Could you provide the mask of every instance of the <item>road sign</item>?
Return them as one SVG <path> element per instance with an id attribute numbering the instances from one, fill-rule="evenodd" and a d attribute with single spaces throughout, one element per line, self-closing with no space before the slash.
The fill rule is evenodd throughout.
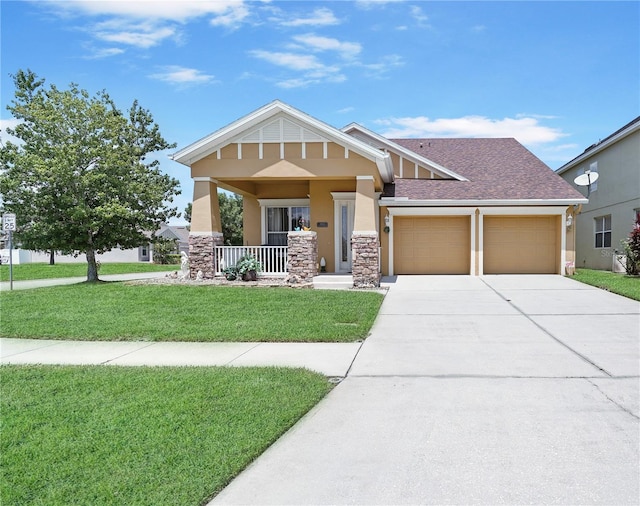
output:
<path id="1" fill-rule="evenodd" d="M 2 227 L 3 231 L 15 231 L 16 229 L 16 215 L 12 213 L 7 213 L 2 215 Z"/>

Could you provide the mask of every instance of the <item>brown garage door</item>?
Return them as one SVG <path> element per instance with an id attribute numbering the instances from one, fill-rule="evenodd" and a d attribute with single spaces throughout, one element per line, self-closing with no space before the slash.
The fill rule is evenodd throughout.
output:
<path id="1" fill-rule="evenodd" d="M 484 262 L 483 271 L 487 274 L 507 274 L 512 273 L 522 274 L 557 273 L 560 250 L 558 234 L 559 217 L 554 216 L 518 217 L 484 216 Z"/>
<path id="2" fill-rule="evenodd" d="M 470 216 L 456 217 L 394 217 L 394 273 L 399 274 L 470 274 Z"/>

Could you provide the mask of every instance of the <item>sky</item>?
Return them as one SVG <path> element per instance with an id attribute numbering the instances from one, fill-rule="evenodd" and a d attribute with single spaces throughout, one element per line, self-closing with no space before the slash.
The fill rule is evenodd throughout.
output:
<path id="1" fill-rule="evenodd" d="M 7 140 L 6 128 L 16 123 L 6 109 L 15 91 L 11 74 L 28 69 L 60 89 L 76 83 L 92 95 L 105 89 L 123 111 L 136 100 L 151 112 L 166 140 L 177 143 L 177 148 L 157 155 L 163 171 L 180 180 L 182 193 L 174 202 L 181 212 L 191 200 L 193 188 L 188 168 L 170 160 L 168 155 L 277 99 L 337 128 L 356 122 L 385 137 L 514 137 L 554 170 L 640 115 L 640 1 L 455 1 L 355 0 L 351 1 L 141 0 L 1 0 L 0 137 Z"/>

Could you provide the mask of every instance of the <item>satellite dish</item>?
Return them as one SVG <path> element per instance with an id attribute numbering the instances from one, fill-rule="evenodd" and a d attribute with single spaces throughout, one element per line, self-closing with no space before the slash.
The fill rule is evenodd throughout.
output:
<path id="1" fill-rule="evenodd" d="M 579 186 L 589 186 L 595 182 L 596 182 L 599 176 L 598 172 L 586 172 L 578 176 L 574 179 L 574 183 Z"/>

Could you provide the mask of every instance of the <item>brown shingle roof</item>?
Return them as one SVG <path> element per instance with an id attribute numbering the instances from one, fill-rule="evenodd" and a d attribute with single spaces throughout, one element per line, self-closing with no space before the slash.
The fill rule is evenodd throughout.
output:
<path id="1" fill-rule="evenodd" d="M 395 179 L 395 198 L 404 197 L 414 200 L 526 200 L 584 199 L 582 195 L 516 140 L 512 138 L 436 138 L 434 139 L 392 139 L 392 141 L 425 157 L 467 178 L 469 181 L 433 179 Z M 388 187 L 385 191 L 385 197 L 393 191 Z"/>

